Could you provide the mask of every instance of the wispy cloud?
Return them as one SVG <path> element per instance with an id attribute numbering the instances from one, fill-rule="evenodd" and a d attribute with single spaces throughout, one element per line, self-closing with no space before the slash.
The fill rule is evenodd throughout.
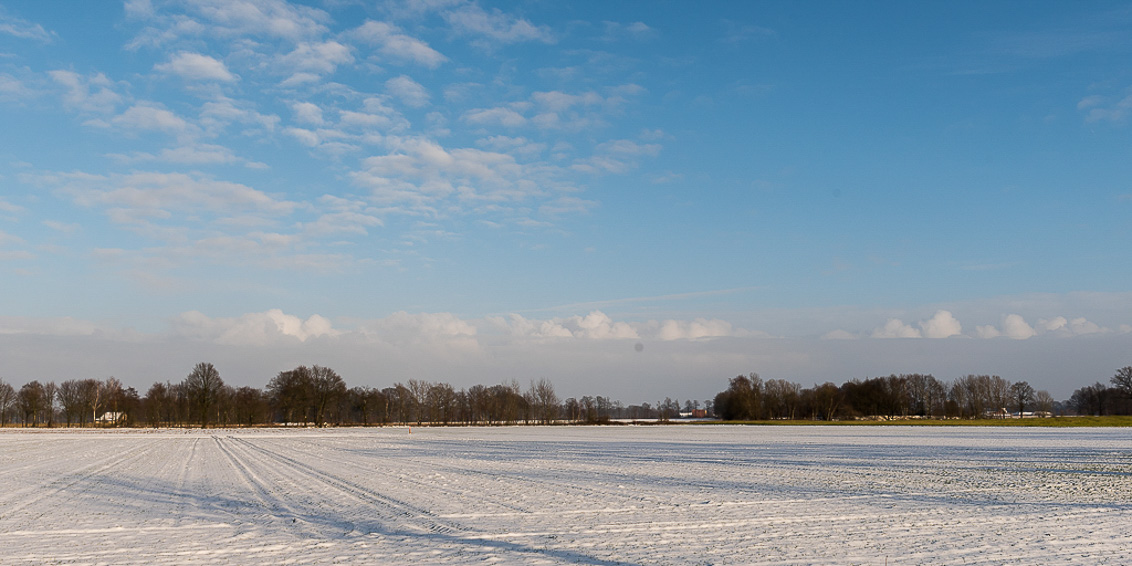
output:
<path id="1" fill-rule="evenodd" d="M 0 6 L 0 34 L 10 35 L 17 38 L 35 41 L 43 43 L 51 43 L 57 35 L 46 29 L 40 24 L 27 21 L 12 14 L 2 6 Z"/>

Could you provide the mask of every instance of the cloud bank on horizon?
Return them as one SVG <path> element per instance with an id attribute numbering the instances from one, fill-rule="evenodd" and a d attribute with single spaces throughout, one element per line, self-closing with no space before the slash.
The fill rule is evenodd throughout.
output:
<path id="1" fill-rule="evenodd" d="M 954 371 L 944 360 L 957 347 L 988 373 L 1005 366 L 1052 390 L 1071 385 L 1063 367 L 1029 365 L 1016 343 L 1076 344 L 1081 368 L 1122 367 L 1132 338 L 1132 264 L 1126 261 L 1132 200 L 1127 59 L 1132 13 L 1123 3 L 1034 7 L 1021 15 L 1004 6 L 967 7 L 967 18 L 937 17 L 944 7 L 829 6 L 821 19 L 798 6 L 665 4 L 644 11 L 619 3 L 498 3 L 476 0 L 334 2 L 267 0 L 132 0 L 84 5 L 64 13 L 38 2 L 0 1 L 0 348 L 96 341 L 155 345 L 149 356 L 242 347 L 251 359 L 291 344 L 361 369 L 375 348 L 397 359 L 403 371 L 451 371 L 416 359 L 475 359 L 481 375 L 508 379 L 520 373 L 640 375 L 639 358 L 614 356 L 623 341 L 667 360 L 650 367 L 664 384 L 700 370 L 728 374 L 774 368 L 806 380 L 844 380 L 827 358 L 833 351 L 859 372 Z M 607 379 L 625 392 L 647 387 L 647 381 Z M 40 370 L 29 356 L 21 372 Z"/>

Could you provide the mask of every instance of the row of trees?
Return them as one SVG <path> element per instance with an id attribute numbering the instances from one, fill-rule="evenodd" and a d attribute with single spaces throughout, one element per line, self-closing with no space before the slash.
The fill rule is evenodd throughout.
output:
<path id="1" fill-rule="evenodd" d="M 414 380 L 384 388 L 350 387 L 332 368 L 301 366 L 275 375 L 264 389 L 227 386 L 212 363 L 199 363 L 181 382 L 155 382 L 144 395 L 112 378 L 69 380 L 60 383 L 32 381 L 17 389 L 0 380 L 0 426 L 17 423 L 27 426 L 228 426 L 285 425 L 495 424 L 574 422 L 599 423 L 617 419 L 669 419 L 698 412 L 728 420 L 795 419 L 830 420 L 873 416 L 897 418 L 918 417 L 978 418 L 1000 412 L 1055 414 L 1132 414 L 1132 366 L 1122 368 L 1111 378 L 1111 387 L 1100 382 L 1077 390 L 1069 401 L 1057 403 L 1047 391 L 1037 391 L 1025 381 L 1013 383 L 998 376 L 967 375 L 948 382 L 921 373 L 849 380 L 839 386 L 828 382 L 808 389 L 783 379 L 762 380 L 756 373 L 731 378 L 727 389 L 701 405 L 699 401 L 666 400 L 627 406 L 603 396 L 559 399 L 550 380 L 533 381 L 525 391 L 515 382 L 491 386 L 478 385 L 458 390 L 446 383 Z"/>
<path id="2" fill-rule="evenodd" d="M 447 383 L 412 380 L 385 388 L 351 387 L 331 367 L 302 366 L 276 374 L 264 389 L 227 386 L 212 363 L 200 363 L 180 382 L 156 382 L 142 395 L 132 388 L 124 388 L 116 378 L 65 381 L 59 384 L 34 381 L 16 389 L 0 380 L 0 425 L 18 423 L 28 426 L 250 426 L 276 424 L 305 426 L 415 424 L 546 424 L 563 421 L 599 423 L 618 418 L 673 418 L 679 413 L 680 403 L 667 398 L 654 407 L 647 403 L 628 407 L 602 396 L 560 400 L 551 381 L 544 379 L 533 382 L 524 391 L 516 381 L 492 386 L 477 385 L 459 390 Z M 697 401 L 688 403 L 688 407 L 701 405 Z"/>
<path id="3" fill-rule="evenodd" d="M 1109 414 L 1132 414 L 1132 365 L 1118 370 L 1111 380 L 1112 387 L 1100 383 L 1077 390 L 1068 402 L 1057 402 L 1049 392 L 1035 389 L 1025 381 L 1013 382 L 994 375 L 967 375 L 949 382 L 940 380 L 929 374 L 906 374 L 847 381 L 839 386 L 830 382 L 803 389 L 799 384 L 779 379 L 763 380 L 755 373 L 732 378 L 727 389 L 714 398 L 714 413 L 724 420 L 805 419 L 828 420 L 868 417 L 904 418 L 911 417 L 948 418 L 977 418 L 1013 413 L 1104 415 Z"/>

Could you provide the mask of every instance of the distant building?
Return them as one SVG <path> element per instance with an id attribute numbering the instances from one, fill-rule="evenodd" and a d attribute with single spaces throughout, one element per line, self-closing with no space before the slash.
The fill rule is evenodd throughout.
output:
<path id="1" fill-rule="evenodd" d="M 95 422 L 101 424 L 117 424 L 125 421 L 125 413 L 121 412 L 108 412 L 110 411 L 104 413 L 95 419 Z"/>

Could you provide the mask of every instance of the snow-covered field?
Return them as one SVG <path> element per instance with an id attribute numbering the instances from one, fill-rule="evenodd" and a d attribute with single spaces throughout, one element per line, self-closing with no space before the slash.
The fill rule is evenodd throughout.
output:
<path id="1" fill-rule="evenodd" d="M 664 426 L 623 427 L 388 429 L 219 431 L 0 431 L 0 564 L 594 564 L 1132 564 L 1132 431 L 1115 429 L 1085 429 Z"/>

